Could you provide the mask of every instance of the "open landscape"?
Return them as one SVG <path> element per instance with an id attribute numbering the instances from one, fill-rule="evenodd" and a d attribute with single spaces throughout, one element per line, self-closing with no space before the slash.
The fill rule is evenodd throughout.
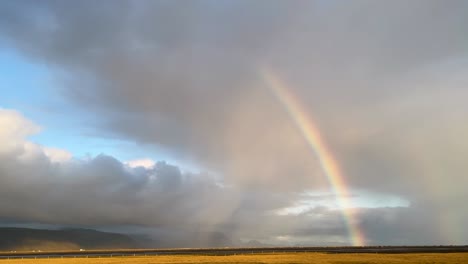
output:
<path id="1" fill-rule="evenodd" d="M 468 263 L 468 0 L 98 0 L 0 0 L 0 264 L 189 263 L 262 263 L 406 264 Z"/>

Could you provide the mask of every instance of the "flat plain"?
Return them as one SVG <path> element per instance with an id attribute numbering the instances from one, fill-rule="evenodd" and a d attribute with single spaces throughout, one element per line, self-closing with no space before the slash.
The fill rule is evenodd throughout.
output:
<path id="1" fill-rule="evenodd" d="M 173 264 L 180 263 L 273 263 L 297 263 L 340 264 L 355 264 L 359 263 L 378 264 L 382 263 L 395 264 L 432 264 L 439 263 L 462 264 L 468 263 L 468 253 L 432 253 L 418 254 L 414 253 L 408 254 L 364 254 L 360 253 L 346 254 L 306 253 L 282 253 L 280 254 L 259 254 L 220 256 L 185 255 L 169 256 L 140 256 L 132 257 L 78 258 L 48 259 L 28 259 L 0 260 L 0 264 L 17 264 L 21 263 L 42 264 L 95 264 L 99 263 L 110 264 L 146 264 L 169 263 Z"/>

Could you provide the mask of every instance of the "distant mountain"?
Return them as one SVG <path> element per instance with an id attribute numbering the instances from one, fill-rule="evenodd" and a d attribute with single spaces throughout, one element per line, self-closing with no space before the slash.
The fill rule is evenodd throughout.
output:
<path id="1" fill-rule="evenodd" d="M 183 248 L 187 247 L 194 248 L 227 247 L 230 247 L 238 245 L 230 237 L 225 234 L 221 232 L 216 232 L 188 231 L 186 230 L 182 231 L 178 230 L 180 231 L 176 231 L 165 233 L 151 234 L 151 233 L 146 236 L 147 240 L 145 241 L 140 237 L 134 237 L 139 243 L 151 248 Z"/>
<path id="2" fill-rule="evenodd" d="M 257 247 L 270 247 L 273 245 L 262 243 L 256 240 L 251 240 L 247 242 L 242 245 L 244 247 L 254 248 Z"/>
<path id="3" fill-rule="evenodd" d="M 132 238 L 123 234 L 104 232 L 88 229 L 70 229 L 52 230 L 21 228 L 0 228 L 0 251 L 21 250 L 68 250 L 91 249 L 110 249 L 133 248 L 138 248 L 139 244 Z"/>

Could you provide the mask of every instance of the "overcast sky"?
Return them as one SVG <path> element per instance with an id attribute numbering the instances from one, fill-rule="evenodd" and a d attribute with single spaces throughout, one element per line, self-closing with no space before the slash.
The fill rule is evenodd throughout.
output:
<path id="1" fill-rule="evenodd" d="M 255 240 L 274 245 L 347 245 L 353 243 L 342 210 L 353 210 L 356 228 L 364 235 L 366 244 L 468 244 L 468 213 L 466 209 L 468 176 L 468 0 L 381 1 L 261 1 L 198 0 L 194 1 L 11 1 L 0 1 L 0 222 L 11 225 L 80 226 L 118 230 L 146 230 L 160 236 L 182 240 L 181 230 L 221 234 L 235 241 Z M 285 84 L 287 90 L 297 98 L 309 121 L 318 128 L 327 147 L 341 169 L 349 193 L 348 208 L 340 207 L 315 152 L 311 150 L 299 127 L 262 77 L 265 68 Z"/>

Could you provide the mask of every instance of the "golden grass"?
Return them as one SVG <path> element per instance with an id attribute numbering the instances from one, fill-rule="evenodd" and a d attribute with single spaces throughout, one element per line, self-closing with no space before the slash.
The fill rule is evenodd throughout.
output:
<path id="1" fill-rule="evenodd" d="M 191 255 L 185 256 L 181 255 L 177 256 L 120 257 L 106 258 L 75 258 L 53 259 L 32 259 L 0 260 L 0 264 L 17 264 L 21 263 L 40 264 L 95 264 L 99 263 L 108 264 L 147 264 L 168 263 L 172 264 L 179 263 L 257 263 L 297 263 L 340 264 L 356 264 L 360 263 L 377 264 L 383 263 L 394 264 L 432 264 L 439 263 L 462 264 L 468 263 L 468 253 L 451 253 L 403 254 L 335 254 L 313 253 L 287 253 L 285 254 L 262 254 L 244 255 L 222 256 L 209 256 Z"/>

